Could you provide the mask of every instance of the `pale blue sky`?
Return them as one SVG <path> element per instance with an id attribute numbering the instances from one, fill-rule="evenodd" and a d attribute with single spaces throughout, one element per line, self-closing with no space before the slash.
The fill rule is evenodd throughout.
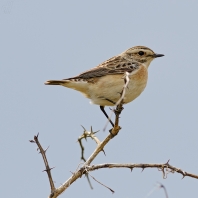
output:
<path id="1" fill-rule="evenodd" d="M 40 141 L 44 147 L 51 145 L 47 153 L 50 166 L 57 166 L 52 172 L 57 187 L 65 181 L 77 167 L 80 161 L 80 149 L 76 141 L 83 131 L 80 124 L 89 130 L 92 125 L 94 130 L 101 130 L 98 136 L 102 141 L 108 133 L 102 131 L 106 121 L 98 106 L 90 105 L 89 101 L 79 93 L 72 90 L 56 86 L 45 86 L 44 82 L 49 79 L 60 79 L 73 76 L 93 67 L 135 45 L 144 45 L 151 48 L 157 53 L 164 53 L 164 57 L 153 61 L 149 69 L 149 81 L 144 93 L 132 103 L 126 105 L 121 117 L 121 123 L 122 129 L 117 137 L 112 140 L 105 148 L 106 158 L 101 152 L 93 164 L 109 162 L 110 163 L 164 163 L 169 159 L 171 164 L 191 173 L 198 174 L 197 144 L 198 136 L 197 114 L 198 110 L 198 77 L 198 23 L 198 1 L 194 0 L 185 1 L 177 0 L 160 1 L 156 0 L 148 1 L 127 0 L 95 1 L 88 0 L 82 1 L 51 1 L 0 0 L 0 106 L 0 154 L 1 158 L 0 169 L 0 175 L 1 197 L 47 197 L 50 191 L 47 175 L 42 172 L 44 166 L 41 156 L 37 154 L 36 145 L 27 142 L 40 131 Z M 162 173 L 152 169 L 147 169 L 142 173 L 138 169 L 131 172 L 123 169 L 98 170 L 91 175 L 116 191 L 113 195 L 108 190 L 91 179 L 94 190 L 89 188 L 86 178 L 82 178 L 73 184 L 61 197 L 87 197 L 142 198 L 153 188 L 156 182 L 160 182 L 166 186 L 169 197 L 197 197 L 197 180 L 190 178 L 181 179 L 181 175 L 175 174 L 169 174 L 166 180 L 162 179 Z M 89 156 L 95 148 L 95 143 L 90 140 L 84 143 L 86 151 L 85 156 Z M 151 195 L 152 198 L 165 197 L 163 191 L 160 190 Z"/>

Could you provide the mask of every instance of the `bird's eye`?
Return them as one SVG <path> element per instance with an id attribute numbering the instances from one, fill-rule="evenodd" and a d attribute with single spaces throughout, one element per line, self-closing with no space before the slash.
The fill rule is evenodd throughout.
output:
<path id="1" fill-rule="evenodd" d="M 143 51 L 139 51 L 138 53 L 140 56 L 144 55 L 144 52 Z"/>

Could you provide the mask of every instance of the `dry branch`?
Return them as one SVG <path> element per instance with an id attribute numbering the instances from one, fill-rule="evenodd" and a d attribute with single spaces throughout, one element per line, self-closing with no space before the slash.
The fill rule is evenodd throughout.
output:
<path id="1" fill-rule="evenodd" d="M 34 135 L 34 140 L 30 140 L 31 143 L 36 143 L 38 147 L 40 153 L 41 153 L 46 169 L 43 171 L 46 171 L 48 176 L 49 181 L 51 189 L 51 193 L 52 195 L 55 190 L 56 189 L 52 178 L 51 171 L 54 167 L 50 168 L 48 162 L 46 155 L 46 152 L 49 147 L 45 150 L 43 149 L 38 139 L 39 133 L 35 136 Z"/>
<path id="2" fill-rule="evenodd" d="M 143 170 L 146 168 L 155 168 L 162 172 L 163 176 L 163 179 L 166 179 L 168 173 L 174 173 L 176 172 L 182 175 L 183 176 L 182 179 L 187 176 L 193 178 L 198 179 L 198 175 L 193 174 L 185 171 L 179 168 L 173 166 L 169 164 L 169 161 L 163 164 L 133 164 L 131 163 L 127 164 L 123 164 L 111 163 L 103 164 L 88 166 L 86 168 L 87 171 L 93 171 L 98 169 L 107 168 L 128 168 L 132 171 L 135 168 L 139 168 Z"/>

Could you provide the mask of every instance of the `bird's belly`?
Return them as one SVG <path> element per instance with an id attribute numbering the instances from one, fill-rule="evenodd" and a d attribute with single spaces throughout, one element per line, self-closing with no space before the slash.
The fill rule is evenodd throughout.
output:
<path id="1" fill-rule="evenodd" d="M 92 103 L 95 104 L 103 106 L 114 106 L 116 102 L 120 99 L 122 90 L 123 90 L 124 82 L 123 75 L 109 75 L 101 78 L 97 83 L 90 86 L 88 99 L 89 98 L 90 98 Z M 134 76 L 130 77 L 130 82 L 129 80 L 128 88 L 126 88 L 126 92 L 124 98 L 124 103 L 128 103 L 132 101 L 140 95 L 146 86 L 147 80 L 147 74 L 146 77 L 140 78 L 134 78 Z"/>

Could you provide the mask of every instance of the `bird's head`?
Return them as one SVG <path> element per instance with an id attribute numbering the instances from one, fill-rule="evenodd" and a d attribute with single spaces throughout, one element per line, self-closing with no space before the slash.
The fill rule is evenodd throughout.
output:
<path id="1" fill-rule="evenodd" d="M 150 49 L 148 47 L 142 46 L 137 46 L 130 48 L 121 54 L 124 56 L 126 56 L 126 58 L 129 58 L 138 62 L 142 63 L 148 67 L 153 59 L 155 59 L 155 58 L 164 56 L 163 54 L 159 54 L 155 53 Z"/>

